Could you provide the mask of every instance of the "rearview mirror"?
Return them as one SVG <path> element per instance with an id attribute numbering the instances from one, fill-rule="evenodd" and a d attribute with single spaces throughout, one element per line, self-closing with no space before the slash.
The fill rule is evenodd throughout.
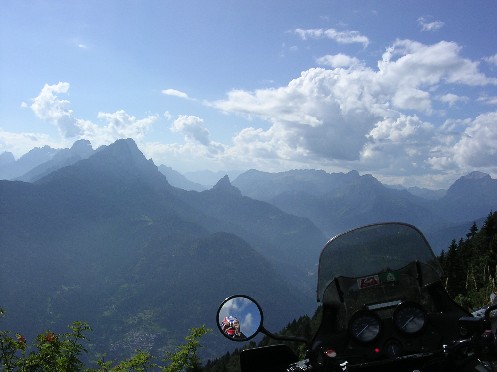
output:
<path id="1" fill-rule="evenodd" d="M 222 334 L 230 340 L 239 341 L 247 341 L 254 337 L 262 329 L 263 319 L 263 313 L 258 303 L 250 297 L 243 295 L 237 295 L 229 297 L 222 302 L 218 310 L 216 319 L 218 328 Z"/>

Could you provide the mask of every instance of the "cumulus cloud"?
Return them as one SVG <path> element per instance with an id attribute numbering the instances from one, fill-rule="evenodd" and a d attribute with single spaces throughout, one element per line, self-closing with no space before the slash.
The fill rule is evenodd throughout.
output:
<path id="1" fill-rule="evenodd" d="M 180 115 L 173 123 L 171 127 L 171 131 L 183 134 L 187 143 L 191 146 L 193 144 L 199 144 L 203 146 L 213 153 L 221 152 L 223 149 L 222 145 L 211 141 L 209 131 L 205 127 L 203 123 L 203 119 L 195 116 Z"/>
<path id="2" fill-rule="evenodd" d="M 334 68 L 344 68 L 360 64 L 360 62 L 357 58 L 348 56 L 340 53 L 335 55 L 328 55 L 318 58 L 316 62 L 320 65 L 326 66 Z"/>
<path id="3" fill-rule="evenodd" d="M 481 159 L 477 160 L 470 156 L 481 138 L 475 134 L 486 132 L 487 144 L 496 143 L 488 123 L 484 127 L 482 118 L 463 130 L 449 131 L 449 125 L 442 125 L 434 107 L 440 101 L 450 105 L 463 102 L 469 102 L 470 98 L 446 93 L 453 86 L 461 85 L 474 86 L 496 85 L 497 80 L 486 76 L 478 70 L 478 63 L 461 57 L 461 48 L 455 43 L 444 41 L 430 45 L 408 40 L 396 40 L 383 54 L 375 70 L 344 55 L 327 56 L 320 60 L 331 69 L 313 68 L 303 72 L 286 86 L 252 91 L 235 90 L 228 93 L 226 99 L 210 103 L 221 110 L 251 116 L 258 116 L 269 122 L 269 128 L 246 128 L 234 137 L 233 145 L 225 154 L 251 156 L 253 161 L 264 157 L 326 166 L 347 164 L 355 169 L 394 175 L 411 173 L 428 174 L 440 168 L 441 162 L 455 158 L 458 164 L 452 162 L 449 166 L 464 166 L 470 164 L 487 164 Z M 302 32 L 303 37 L 319 37 L 323 32 L 315 30 L 311 32 Z M 488 146 L 486 159 L 490 162 L 492 147 Z M 493 161 L 497 167 L 497 157 Z M 458 156 L 453 152 L 458 149 Z"/>
<path id="4" fill-rule="evenodd" d="M 369 39 L 365 36 L 361 34 L 357 31 L 339 31 L 335 29 L 296 29 L 294 32 L 303 40 L 314 39 L 327 38 L 335 41 L 340 44 L 352 44 L 357 43 L 361 44 L 366 47 L 367 47 L 369 43 Z"/>
<path id="5" fill-rule="evenodd" d="M 417 19 L 418 23 L 419 27 L 420 26 L 421 31 L 436 31 L 440 29 L 445 25 L 444 22 L 440 21 L 430 21 L 429 18 L 431 17 L 421 17 Z"/>
<path id="6" fill-rule="evenodd" d="M 70 101 L 59 99 L 58 94 L 64 94 L 68 92 L 70 85 L 66 82 L 60 82 L 53 85 L 45 84 L 40 93 L 33 101 L 30 107 L 36 116 L 41 119 L 51 122 L 57 126 L 62 136 L 68 138 L 77 136 L 80 132 L 77 121 L 73 116 L 73 111 L 69 109 Z"/>
<path id="7" fill-rule="evenodd" d="M 452 150 L 454 154 L 454 162 L 465 165 L 468 167 L 475 168 L 496 167 L 497 151 L 497 112 L 493 112 L 480 115 L 474 120 L 469 123 L 465 129 L 459 141 L 454 146 Z"/>
<path id="8" fill-rule="evenodd" d="M 164 95 L 174 96 L 175 97 L 187 99 L 189 98 L 187 94 L 181 91 L 174 89 L 166 89 L 161 91 Z"/>
<path id="9" fill-rule="evenodd" d="M 124 138 L 133 138 L 137 140 L 141 140 L 152 124 L 158 119 L 158 115 L 153 115 L 140 119 L 128 114 L 124 110 L 120 110 L 113 113 L 98 113 L 98 118 L 105 121 L 105 126 L 97 126 L 97 136 L 100 134 L 105 134 L 109 139 Z"/>
<path id="10" fill-rule="evenodd" d="M 36 116 L 41 119 L 55 124 L 64 139 L 77 139 L 82 138 L 90 140 L 96 146 L 110 143 L 120 138 L 126 138 L 130 137 L 138 140 L 142 139 L 147 130 L 158 118 L 155 114 L 142 119 L 138 119 L 122 110 L 112 113 L 98 113 L 97 118 L 104 121 L 104 125 L 100 125 L 89 120 L 77 118 L 70 107 L 70 101 L 58 97 L 62 94 L 67 94 L 71 85 L 66 82 L 60 82 L 52 85 L 45 84 L 40 93 L 37 97 L 33 99 L 33 103 L 29 106 Z"/>
<path id="11" fill-rule="evenodd" d="M 443 102 L 449 105 L 449 107 L 455 106 L 456 104 L 461 103 L 465 103 L 469 101 L 469 97 L 465 96 L 461 96 L 450 93 L 439 96 L 439 101 Z"/>
<path id="12" fill-rule="evenodd" d="M 36 147 L 42 147 L 47 145 L 53 148 L 57 148 L 60 147 L 60 143 L 53 141 L 50 136 L 44 133 L 20 133 L 5 131 L 0 128 L 0 153 L 5 151 L 13 153 L 17 159 Z"/>
<path id="13" fill-rule="evenodd" d="M 485 57 L 484 60 L 485 61 L 490 64 L 497 66 L 497 54 L 494 55 L 489 57 Z"/>

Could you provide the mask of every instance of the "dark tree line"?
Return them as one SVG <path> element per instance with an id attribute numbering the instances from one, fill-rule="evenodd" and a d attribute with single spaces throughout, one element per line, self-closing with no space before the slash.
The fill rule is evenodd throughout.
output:
<path id="1" fill-rule="evenodd" d="M 490 212 L 483 224 L 480 231 L 475 223 L 471 227 L 464 240 L 462 237 L 457 243 L 454 239 L 446 252 L 444 249 L 439 257 L 445 275 L 444 280 L 445 287 L 450 296 L 463 306 L 470 309 L 474 309 L 488 304 L 491 294 L 496 292 L 497 260 L 497 212 Z"/>

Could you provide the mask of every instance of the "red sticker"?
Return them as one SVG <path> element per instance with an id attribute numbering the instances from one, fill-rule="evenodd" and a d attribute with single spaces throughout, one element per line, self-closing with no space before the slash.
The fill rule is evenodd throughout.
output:
<path id="1" fill-rule="evenodd" d="M 380 280 L 378 275 L 372 275 L 374 276 L 370 276 L 358 279 L 358 285 L 360 289 L 368 288 L 368 287 L 380 285 Z"/>

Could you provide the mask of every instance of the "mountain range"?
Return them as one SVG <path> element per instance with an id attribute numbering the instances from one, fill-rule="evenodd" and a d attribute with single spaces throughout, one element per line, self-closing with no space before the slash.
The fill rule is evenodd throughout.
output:
<path id="1" fill-rule="evenodd" d="M 428 237 L 434 251 L 438 252 L 448 247 L 452 239 L 458 239 L 464 236 L 473 222 L 479 221 L 497 208 L 497 180 L 493 179 L 486 173 L 474 172 L 460 178 L 444 192 L 438 190 L 432 193 L 416 191 L 416 195 L 405 189 L 394 189 L 381 183 L 371 175 L 360 175 L 355 170 L 348 173 L 334 173 L 330 174 L 320 170 L 296 170 L 278 173 L 268 173 L 250 169 L 236 178 L 233 183 L 244 195 L 270 203 L 289 213 L 310 219 L 328 237 L 361 225 L 384 221 L 401 221 L 413 224 L 422 230 Z M 447 230 L 456 235 L 447 236 Z"/>
<path id="2" fill-rule="evenodd" d="M 8 314 L 2 321 L 6 327 L 31 336 L 48 328 L 61 331 L 74 320 L 86 320 L 94 327 L 91 350 L 107 350 L 109 358 L 127 356 L 137 348 L 160 352 L 180 342 L 189 328 L 205 324 L 211 328 L 218 305 L 227 295 L 245 293 L 257 299 L 268 315 L 266 325 L 270 329 L 278 329 L 300 315 L 314 312 L 315 305 L 316 266 L 321 248 L 332 235 L 368 223 L 398 220 L 414 224 L 426 234 L 435 251 L 447 248 L 451 241 L 465 236 L 473 222 L 478 222 L 497 207 L 497 181 L 486 174 L 474 172 L 460 178 L 447 190 L 404 190 L 384 185 L 372 176 L 355 172 L 330 174 L 319 170 L 296 170 L 274 174 L 253 170 L 238 175 L 232 182 L 228 176 L 221 177 L 213 187 L 192 181 L 172 168 L 146 159 L 133 140 L 127 139 L 93 150 L 89 141 L 78 141 L 70 149 L 56 150 L 47 147 L 36 149 L 17 160 L 5 153 L 0 158 L 0 199 L 0 305 Z M 214 357 L 232 346 L 216 335 L 206 337 L 205 357 Z"/>
<path id="3" fill-rule="evenodd" d="M 234 293 L 245 293 L 254 296 L 269 310 L 280 316 L 272 321 L 275 328 L 302 314 L 312 311 L 315 306 L 308 271 L 313 270 L 325 238 L 311 222 L 284 212 L 269 204 L 242 196 L 225 178 L 210 190 L 202 192 L 187 191 L 171 186 L 152 161 L 145 158 L 132 140 L 120 140 L 111 145 L 97 149 L 91 156 L 53 171 L 34 182 L 0 181 L 0 305 L 7 313 L 2 325 L 31 337 L 47 328 L 60 332 L 74 320 L 87 320 L 95 329 L 92 340 L 96 350 L 109 350 L 108 357 L 129 355 L 137 348 L 155 351 L 178 344 L 190 328 L 204 324 L 212 328 L 218 304 L 227 296 Z M 229 347 L 212 334 L 213 340 L 204 352 L 211 357 Z"/>

